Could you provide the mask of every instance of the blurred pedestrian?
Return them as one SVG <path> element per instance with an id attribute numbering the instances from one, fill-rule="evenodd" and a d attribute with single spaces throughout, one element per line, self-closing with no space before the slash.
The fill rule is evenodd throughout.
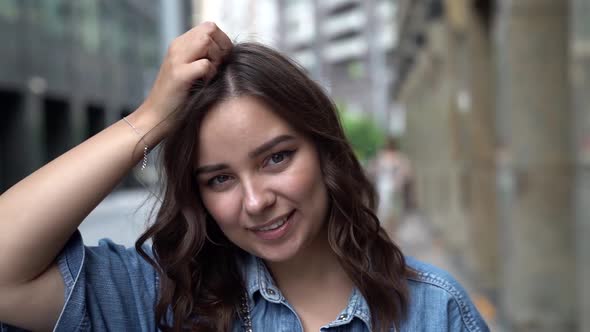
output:
<path id="1" fill-rule="evenodd" d="M 405 154 L 400 151 L 398 141 L 392 137 L 387 137 L 386 141 L 382 149 L 378 152 L 374 162 L 375 181 L 379 197 L 378 214 L 380 220 L 388 231 L 392 231 L 396 224 L 399 223 L 406 214 L 414 210 L 416 206 L 413 184 L 413 172 L 410 160 Z"/>
<path id="2" fill-rule="evenodd" d="M 177 38 L 171 46 L 147 100 L 133 113 L 41 168 L 0 196 L 0 321 L 29 330 L 84 331 L 315 331 L 397 331 L 487 331 L 487 327 L 461 286 L 443 271 L 410 258 L 405 258 L 373 217 L 374 192 L 343 133 L 334 104 L 314 81 L 284 56 L 263 45 L 251 43 L 235 44 L 213 23 L 204 23 Z M 126 249 L 106 239 L 96 247 L 85 247 L 76 227 L 138 161 L 145 160 L 148 150 L 161 142 L 165 175 L 162 201 L 155 221 L 137 242 L 135 248 Z M 1 331 L 14 330 L 6 324 Z"/>

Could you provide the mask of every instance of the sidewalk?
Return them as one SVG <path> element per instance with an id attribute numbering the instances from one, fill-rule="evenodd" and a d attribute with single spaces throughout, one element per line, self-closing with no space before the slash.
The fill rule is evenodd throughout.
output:
<path id="1" fill-rule="evenodd" d="M 129 247 L 133 247 L 136 240 L 146 228 L 146 224 L 148 220 L 149 212 L 154 203 L 153 198 L 146 202 L 150 197 L 148 191 L 144 189 L 133 189 L 129 190 L 122 190 L 113 192 L 102 201 L 87 217 L 79 227 L 86 245 L 95 246 L 101 238 L 109 238 L 116 243 Z"/>

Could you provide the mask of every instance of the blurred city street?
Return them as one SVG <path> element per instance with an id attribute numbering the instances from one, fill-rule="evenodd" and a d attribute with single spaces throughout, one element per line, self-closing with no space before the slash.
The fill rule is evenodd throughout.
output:
<path id="1" fill-rule="evenodd" d="M 65 152 L 133 113 L 149 93 L 165 54 L 174 39 L 204 21 L 213 21 L 235 43 L 251 41 L 266 44 L 292 59 L 327 92 L 337 108 L 345 134 L 384 202 L 377 212 L 380 219 L 389 214 L 398 221 L 392 236 L 406 254 L 448 270 L 466 289 L 494 331 L 537 332 L 590 330 L 590 233 L 590 49 L 590 0 L 156 0 L 86 1 L 72 0 L 32 1 L 2 0 L 0 6 L 0 104 L 4 116 L 0 124 L 0 194 Z M 79 226 L 87 245 L 96 245 L 102 237 L 130 247 L 145 229 L 154 200 L 146 189 L 156 183 L 155 150 L 145 170 L 128 176 Z"/>

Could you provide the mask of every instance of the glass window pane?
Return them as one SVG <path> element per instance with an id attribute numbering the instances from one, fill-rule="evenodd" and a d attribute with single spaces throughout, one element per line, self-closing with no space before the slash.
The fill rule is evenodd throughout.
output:
<path id="1" fill-rule="evenodd" d="M 0 3 L 0 18 L 9 22 L 14 22 L 18 20 L 21 14 L 21 9 L 19 5 L 19 0 L 2 0 Z"/>

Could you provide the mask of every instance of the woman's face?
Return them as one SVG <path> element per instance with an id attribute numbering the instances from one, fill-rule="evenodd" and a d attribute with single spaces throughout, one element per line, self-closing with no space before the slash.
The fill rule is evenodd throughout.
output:
<path id="1" fill-rule="evenodd" d="M 274 113 L 262 100 L 248 96 L 241 96 L 222 102 L 209 111 L 203 120 L 198 140 L 198 159 L 195 167 L 200 191 L 204 205 L 229 240 L 247 252 L 272 262 L 288 261 L 311 244 L 323 227 L 327 213 L 327 193 L 322 175 L 318 153 L 312 142 L 289 126 L 285 121 Z"/>

